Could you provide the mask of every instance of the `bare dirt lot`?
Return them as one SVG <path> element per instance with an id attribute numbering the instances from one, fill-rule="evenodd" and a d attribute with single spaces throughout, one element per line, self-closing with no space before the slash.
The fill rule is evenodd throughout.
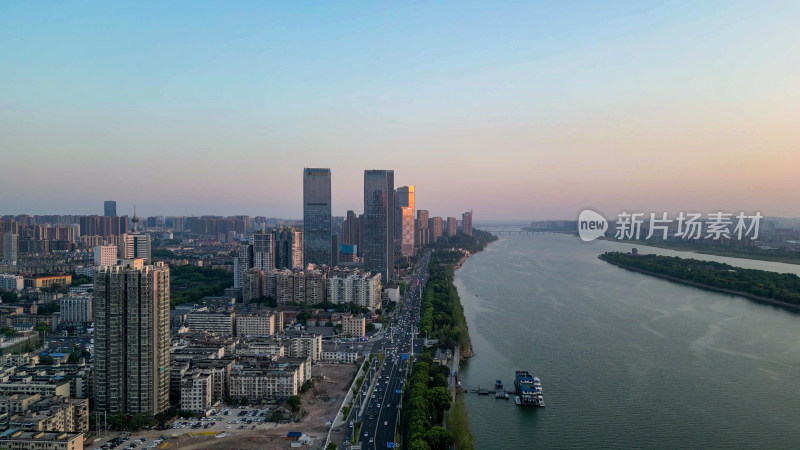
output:
<path id="1" fill-rule="evenodd" d="M 334 419 L 345 396 L 358 365 L 350 364 L 321 364 L 312 368 L 312 373 L 315 378 L 325 376 L 324 380 L 320 379 L 316 381 L 313 389 L 302 395 L 302 407 L 307 413 L 299 423 L 278 425 L 273 423 L 257 425 L 255 429 L 241 430 L 235 427 L 218 430 L 230 435 L 220 438 L 213 436 L 189 436 L 189 429 L 173 430 L 166 435 L 170 437 L 161 448 L 187 450 L 200 449 L 290 449 L 290 442 L 284 439 L 289 431 L 298 431 L 312 438 L 311 448 L 319 448 L 323 446 L 330 426 L 325 424 Z"/>

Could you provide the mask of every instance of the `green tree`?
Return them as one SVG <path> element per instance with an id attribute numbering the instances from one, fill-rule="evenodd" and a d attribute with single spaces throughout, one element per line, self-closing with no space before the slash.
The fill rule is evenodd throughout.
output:
<path id="1" fill-rule="evenodd" d="M 263 304 L 270 307 L 276 307 L 277 305 L 277 300 L 274 298 L 270 296 L 262 296 L 262 297 L 251 299 L 246 302 L 249 303 Z"/>
<path id="2" fill-rule="evenodd" d="M 41 336 L 45 334 L 51 332 L 51 328 L 49 324 L 45 322 L 39 322 L 34 328 L 40 335 Z"/>
<path id="3" fill-rule="evenodd" d="M 0 299 L 1 299 L 3 303 L 17 303 L 19 299 L 19 295 L 16 292 L 4 290 L 5 289 L 0 289 Z"/>
<path id="4" fill-rule="evenodd" d="M 115 414 L 117 415 L 112 415 L 108 417 L 108 423 L 110 428 L 116 430 L 122 430 L 127 422 L 127 418 L 125 414 Z"/>
<path id="5" fill-rule="evenodd" d="M 441 427 L 433 427 L 425 434 L 425 440 L 428 444 L 431 450 L 447 450 L 453 445 L 453 435 L 451 431 Z"/>
<path id="6" fill-rule="evenodd" d="M 443 417 L 444 412 L 450 409 L 452 397 L 450 391 L 445 387 L 436 387 L 429 390 L 427 394 L 427 399 L 436 411 L 437 417 L 437 422 L 441 422 Z"/>
<path id="7" fill-rule="evenodd" d="M 158 249 L 153 249 L 151 252 L 151 256 L 155 259 L 161 260 L 170 259 L 177 259 L 177 255 L 173 252 L 167 249 L 160 248 Z"/>
<path id="8" fill-rule="evenodd" d="M 133 415 L 131 419 L 128 424 L 127 428 L 132 431 L 136 431 L 140 430 L 144 428 L 151 428 L 154 424 L 154 420 L 153 416 L 139 413 Z"/>
<path id="9" fill-rule="evenodd" d="M 332 441 L 327 445 L 326 450 L 337 450 L 337 444 L 334 442 Z"/>
<path id="10" fill-rule="evenodd" d="M 298 395 L 294 395 L 289 397 L 286 401 L 286 402 L 291 408 L 293 412 L 297 412 L 299 409 L 301 405 L 301 399 Z"/>
<path id="11" fill-rule="evenodd" d="M 425 440 L 421 439 L 416 439 L 412 441 L 411 442 L 409 446 L 409 450 L 432 450 L 431 448 Z"/>
<path id="12" fill-rule="evenodd" d="M 0 328 L 0 333 L 7 337 L 11 337 L 15 335 L 16 333 L 17 332 L 13 329 L 7 327 L 4 327 Z"/>
<path id="13" fill-rule="evenodd" d="M 171 304 L 173 306 L 184 303 L 188 303 L 195 302 L 206 296 L 222 294 L 226 288 L 232 286 L 233 282 L 231 272 L 226 270 L 209 268 L 190 265 L 172 267 L 170 271 L 170 282 Z"/>
<path id="14" fill-rule="evenodd" d="M 60 303 L 57 301 L 51 301 L 49 302 L 38 306 L 38 314 L 48 316 L 60 311 Z"/>
<path id="15" fill-rule="evenodd" d="M 44 365 L 50 365 L 54 364 L 55 361 L 53 357 L 49 355 L 43 355 L 39 357 L 39 364 Z"/>
<path id="16" fill-rule="evenodd" d="M 73 274 L 72 280 L 71 283 L 72 286 L 79 286 L 83 284 L 87 284 L 92 283 L 90 279 L 86 277 L 81 275 Z"/>
<path id="17" fill-rule="evenodd" d="M 431 380 L 429 384 L 431 388 L 442 387 L 448 387 L 448 377 L 440 373 L 431 373 Z"/>
<path id="18" fill-rule="evenodd" d="M 306 311 L 300 311 L 297 315 L 297 322 L 305 326 L 307 320 L 310 316 L 310 314 Z"/>

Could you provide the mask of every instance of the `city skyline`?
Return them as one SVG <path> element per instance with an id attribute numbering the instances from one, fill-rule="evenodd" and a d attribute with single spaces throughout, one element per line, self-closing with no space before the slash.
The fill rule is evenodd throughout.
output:
<path id="1" fill-rule="evenodd" d="M 433 2 L 96 1 L 40 2 L 0 0 L 0 366 L 0 448 L 63 450 L 98 448 L 314 449 L 657 448 L 679 445 L 699 448 L 798 447 L 800 343 L 800 126 L 800 3 L 729 0 L 637 2 L 629 0 Z"/>
<path id="2" fill-rule="evenodd" d="M 795 29 L 800 13 L 797 3 L 767 5 L 732 2 L 645 4 L 580 2 L 567 9 L 534 2 L 457 5 L 340 5 L 283 9 L 257 3 L 170 5 L 147 3 L 96 8 L 90 2 L 65 5 L 4 2 L 0 16 L 0 50 L 8 69 L 0 73 L 0 127 L 7 170 L 2 183 L 1 214 L 97 213 L 98 192 L 119 202 L 118 214 L 131 214 L 134 202 L 148 215 L 250 214 L 300 218 L 302 190 L 294 175 L 304 166 L 332 168 L 334 216 L 360 210 L 360 171 L 370 167 L 393 167 L 398 184 L 419 186 L 418 206 L 449 216 L 473 208 L 481 219 L 568 219 L 587 207 L 611 213 L 621 210 L 759 210 L 770 216 L 798 217 L 800 181 L 792 172 L 800 162 L 800 135 L 794 122 L 800 111 L 795 81 L 800 77 L 800 46 Z M 114 154 L 130 156 L 120 179 Z M 146 179 L 134 193 L 127 186 Z"/>

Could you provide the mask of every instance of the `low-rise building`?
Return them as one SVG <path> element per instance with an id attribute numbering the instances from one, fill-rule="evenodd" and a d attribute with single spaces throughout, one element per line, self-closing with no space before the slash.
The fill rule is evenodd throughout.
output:
<path id="1" fill-rule="evenodd" d="M 60 298 L 59 300 L 61 316 L 60 321 L 63 323 L 71 323 L 92 322 L 92 295 L 71 295 L 69 296 Z"/>
<path id="2" fill-rule="evenodd" d="M 25 431 L 14 429 L 10 429 L 0 434 L 0 448 L 11 450 L 83 450 L 83 445 L 84 437 L 83 433 L 39 432 L 41 431 Z"/>
<path id="3" fill-rule="evenodd" d="M 24 278 L 24 288 L 32 288 L 39 289 L 59 285 L 69 286 L 72 281 L 72 274 L 66 274 L 64 275 L 55 275 L 45 276 L 45 275 L 29 277 Z"/>
<path id="4" fill-rule="evenodd" d="M 203 332 L 229 336 L 233 335 L 234 327 L 234 313 L 226 308 L 225 310 L 215 311 L 196 311 L 188 313 L 187 318 L 187 326 L 191 332 Z"/>
<path id="5" fill-rule="evenodd" d="M 277 339 L 252 339 L 247 341 L 237 348 L 237 356 L 243 356 L 262 357 L 273 358 L 286 356 L 285 346 L 282 340 L 275 338 Z"/>
<path id="6" fill-rule="evenodd" d="M 24 277 L 18 275 L 10 274 L 0 274 L 0 288 L 9 291 L 21 291 L 24 287 Z"/>
<path id="7" fill-rule="evenodd" d="M 211 373 L 202 371 L 194 371 L 185 375 L 181 380 L 180 397 L 180 407 L 184 410 L 189 410 L 198 413 L 204 413 L 210 409 L 212 405 L 213 382 Z"/>
<path id="8" fill-rule="evenodd" d="M 289 357 L 298 358 L 304 358 L 309 357 L 313 363 L 321 360 L 322 344 L 322 336 L 319 334 L 298 334 L 300 335 L 295 335 L 288 339 L 288 345 L 286 345 Z"/>
<path id="9" fill-rule="evenodd" d="M 44 397 L 50 397 L 55 396 L 66 397 L 70 397 L 70 382 L 58 382 L 34 381 L 32 377 L 26 377 L 24 380 L 15 382 L 6 382 L 0 383 L 0 395 L 13 394 L 13 393 L 24 394 L 40 394 Z"/>
<path id="10" fill-rule="evenodd" d="M 356 316 L 348 317 L 342 320 L 342 332 L 345 336 L 356 337 L 364 337 L 366 334 L 366 318 L 361 315 Z"/>
<path id="11" fill-rule="evenodd" d="M 277 358 L 273 360 L 244 360 L 239 364 L 234 366 L 231 374 L 230 397 L 236 399 L 247 398 L 250 402 L 271 399 L 287 398 L 298 394 L 302 384 L 311 379 L 310 370 L 311 362 L 310 358 Z"/>
<path id="12" fill-rule="evenodd" d="M 68 397 L 75 398 L 88 398 L 92 396 L 93 376 L 92 366 L 83 361 L 74 364 L 60 363 L 45 365 L 38 364 L 38 355 L 35 359 L 29 358 L 27 363 L 18 365 L 15 369 L 13 374 L 5 377 L 6 382 L 62 383 L 67 382 L 69 386 Z M 50 353 L 50 357 L 58 357 L 58 354 Z M 62 354 L 61 359 L 67 358 L 68 354 Z"/>
<path id="13" fill-rule="evenodd" d="M 332 362 L 351 363 L 355 362 L 359 359 L 357 351 L 351 351 L 339 350 L 337 351 L 323 351 L 321 357 L 322 361 L 328 362 Z"/>
<path id="14" fill-rule="evenodd" d="M 261 309 L 249 309 L 238 312 L 236 316 L 236 323 L 235 332 L 237 337 L 252 336 L 271 336 L 275 334 L 276 330 L 276 316 L 273 311 Z"/>
<path id="15" fill-rule="evenodd" d="M 89 431 L 89 399 L 71 399 L 57 396 L 45 398 L 38 394 L 29 395 L 23 394 L 14 394 L 9 396 L 0 397 L 0 413 L 1 423 L 11 428 L 30 431 L 65 432 L 77 433 Z"/>

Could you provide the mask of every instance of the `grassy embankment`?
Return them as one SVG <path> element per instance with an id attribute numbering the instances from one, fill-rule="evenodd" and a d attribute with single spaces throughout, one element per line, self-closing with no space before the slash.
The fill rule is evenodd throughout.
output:
<path id="1" fill-rule="evenodd" d="M 448 427 L 453 432 L 454 438 L 454 445 L 456 450 L 471 450 L 475 448 L 474 437 L 470 428 L 469 414 L 464 401 L 464 392 L 459 391 L 456 396 L 456 400 L 452 408 L 448 417 Z"/>

